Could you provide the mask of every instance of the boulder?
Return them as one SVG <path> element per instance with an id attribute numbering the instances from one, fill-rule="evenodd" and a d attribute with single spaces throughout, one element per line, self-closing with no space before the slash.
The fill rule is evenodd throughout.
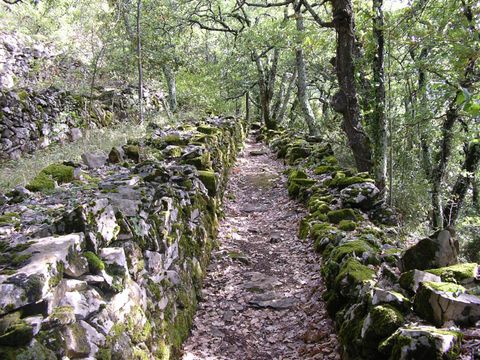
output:
<path id="1" fill-rule="evenodd" d="M 84 163 L 88 168 L 93 169 L 99 168 L 104 166 L 105 165 L 107 160 L 106 156 L 102 153 L 98 152 L 99 153 L 83 153 L 81 157 Z"/>
<path id="2" fill-rule="evenodd" d="M 380 344 L 379 349 L 389 360 L 418 360 L 422 359 L 435 360 L 439 360 L 456 359 L 460 353 L 460 348 L 462 339 L 462 335 L 460 332 L 434 328 L 429 326 L 409 326 L 400 328 L 386 340 Z"/>
<path id="3" fill-rule="evenodd" d="M 120 163 L 124 161 L 125 157 L 125 153 L 122 147 L 117 146 L 112 148 L 108 156 L 109 161 L 112 163 Z"/>
<path id="4" fill-rule="evenodd" d="M 401 275 L 399 281 L 400 286 L 406 290 L 413 293 L 417 292 L 417 290 L 421 282 L 426 282 L 424 281 L 433 282 L 441 282 L 441 278 L 434 274 L 427 272 L 419 270 L 413 270 L 406 272 Z"/>
<path id="5" fill-rule="evenodd" d="M 480 318 L 480 298 L 466 293 L 466 290 L 462 286 L 451 283 L 445 283 L 421 282 L 414 300 L 414 309 L 419 315 L 435 325 L 440 326 L 449 321 L 453 321 L 457 324 L 466 326 L 475 324 Z"/>
<path id="6" fill-rule="evenodd" d="M 448 266 L 456 264 L 458 261 L 459 245 L 458 240 L 455 239 L 448 230 L 443 230 L 434 234 L 432 237 L 420 240 L 417 244 L 406 250 L 399 262 L 399 267 L 402 272 L 415 269 L 423 270 Z"/>
<path id="7" fill-rule="evenodd" d="M 361 208 L 365 210 L 372 208 L 380 193 L 380 192 L 376 185 L 370 182 L 363 182 L 361 183 L 353 184 L 341 190 L 340 195 L 343 203 L 352 207 Z"/>

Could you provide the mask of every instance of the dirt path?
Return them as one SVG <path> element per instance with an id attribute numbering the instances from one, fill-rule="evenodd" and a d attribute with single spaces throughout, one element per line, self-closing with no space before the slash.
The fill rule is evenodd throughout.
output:
<path id="1" fill-rule="evenodd" d="M 194 322 L 191 335 L 184 345 L 184 360 L 205 359 L 215 360 L 272 359 L 339 359 L 337 339 L 320 295 L 324 289 L 321 279 L 319 259 L 309 243 L 300 241 L 297 236 L 298 224 L 303 215 L 303 207 L 288 198 L 285 186 L 284 166 L 273 158 L 262 145 L 249 142 L 232 171 L 226 194 L 225 207 L 225 218 L 221 224 L 219 234 L 220 247 L 213 255 L 204 286 L 203 295 Z"/>

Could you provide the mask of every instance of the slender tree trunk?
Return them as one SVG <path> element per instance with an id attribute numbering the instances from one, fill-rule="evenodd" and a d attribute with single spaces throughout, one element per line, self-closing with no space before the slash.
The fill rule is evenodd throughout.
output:
<path id="1" fill-rule="evenodd" d="M 247 91 L 245 94 L 245 115 L 247 123 L 251 122 L 250 121 L 251 114 L 250 105 L 250 93 Z"/>
<path id="2" fill-rule="evenodd" d="M 373 62 L 374 98 L 372 121 L 372 132 L 373 138 L 375 177 L 378 188 L 385 194 L 384 190 L 386 185 L 387 167 L 387 127 L 385 115 L 385 100 L 386 94 L 385 87 L 384 64 L 384 19 L 382 5 L 383 7 L 383 0 L 373 0 L 373 9 L 374 13 L 373 24 L 373 32 L 376 45 L 376 49 Z"/>
<path id="3" fill-rule="evenodd" d="M 450 197 L 443 211 L 443 227 L 454 226 L 459 214 L 459 212 L 463 204 L 467 191 L 472 183 L 476 169 L 480 160 L 480 143 L 475 141 L 470 144 L 465 155 L 465 160 L 462 169 L 463 170 L 458 176 L 454 186 L 451 192 Z"/>
<path id="4" fill-rule="evenodd" d="M 282 103 L 282 101 L 285 96 L 288 78 L 288 72 L 285 72 L 282 77 L 281 79 L 280 88 L 278 92 L 277 92 L 275 96 L 275 100 L 273 103 L 271 113 L 272 118 L 278 123 L 278 117 L 279 113 Z"/>
<path id="5" fill-rule="evenodd" d="M 163 65 L 162 66 L 162 70 L 165 77 L 167 83 L 167 87 L 169 96 L 168 101 L 171 113 L 175 113 L 177 109 L 177 104 L 176 83 L 176 79 L 175 74 L 171 67 L 169 65 L 165 64 Z"/>
<path id="6" fill-rule="evenodd" d="M 453 128 L 458 118 L 458 111 L 454 100 L 449 106 L 442 128 L 442 140 L 440 149 L 438 155 L 437 153 L 436 165 L 432 172 L 432 208 L 433 212 L 432 217 L 432 224 L 435 229 L 440 228 L 443 223 L 443 219 L 441 195 L 441 191 L 443 180 L 448 162 L 452 152 L 453 134 Z"/>
<path id="7" fill-rule="evenodd" d="M 318 130 L 315 123 L 315 117 L 312 109 L 310 105 L 307 90 L 307 79 L 306 66 L 304 56 L 302 40 L 301 34 L 305 33 L 304 21 L 301 9 L 301 5 L 298 1 L 294 3 L 295 10 L 296 28 L 298 33 L 298 37 L 296 47 L 296 67 L 298 76 L 297 77 L 297 94 L 299 103 L 306 123 L 311 136 L 318 136 Z"/>
<path id="8" fill-rule="evenodd" d="M 144 121 L 143 98 L 143 77 L 142 54 L 141 31 L 141 14 L 142 2 L 141 0 L 137 0 L 137 17 L 136 21 L 137 35 L 137 53 L 138 75 L 138 84 L 139 90 L 138 88 L 139 106 L 139 121 L 142 125 Z"/>
<path id="9" fill-rule="evenodd" d="M 285 116 L 286 110 L 288 106 L 294 86 L 296 82 L 297 72 L 295 68 L 295 70 L 291 77 L 289 81 L 289 84 L 284 98 L 277 117 L 277 119 L 276 117 L 277 123 L 281 123 L 284 120 Z"/>
<path id="10" fill-rule="evenodd" d="M 355 159 L 356 164 L 359 171 L 372 171 L 372 158 L 369 140 L 363 129 L 361 122 L 361 116 L 357 96 L 355 80 L 355 67 L 353 58 L 355 49 L 355 40 L 354 15 L 351 0 L 332 0 L 333 14 L 333 22 L 337 35 L 336 58 L 336 70 L 337 78 L 340 90 L 334 97 L 332 103 L 334 109 L 343 115 L 343 128 L 346 134 Z"/>
<path id="11" fill-rule="evenodd" d="M 257 66 L 258 78 L 260 100 L 261 114 L 262 119 L 266 127 L 273 130 L 277 128 L 277 124 L 274 119 L 272 119 L 270 112 L 270 108 L 271 100 L 273 92 L 273 87 L 272 83 L 274 83 L 276 67 L 276 63 L 278 62 L 278 57 L 274 56 L 271 72 L 267 75 L 260 56 L 255 56 L 255 61 Z"/>

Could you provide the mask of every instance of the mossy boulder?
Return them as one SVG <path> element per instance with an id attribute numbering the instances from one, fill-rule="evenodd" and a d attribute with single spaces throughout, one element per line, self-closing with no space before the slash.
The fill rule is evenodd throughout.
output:
<path id="1" fill-rule="evenodd" d="M 429 238 L 422 239 L 415 245 L 406 250 L 401 259 L 399 266 L 402 272 L 415 269 L 422 270 L 430 269 L 448 266 L 456 264 L 458 261 L 459 246 L 458 242 L 447 229 L 434 234 Z"/>
<path id="2" fill-rule="evenodd" d="M 348 220 L 355 221 L 358 219 L 354 210 L 349 208 L 345 209 L 333 210 L 328 212 L 327 215 L 329 222 L 336 224 L 338 224 L 343 220 Z"/>
<path id="3" fill-rule="evenodd" d="M 31 181 L 26 185 L 27 189 L 34 192 L 54 190 L 55 186 L 55 182 L 60 183 L 58 184 L 68 183 L 74 180 L 74 168 L 71 166 L 60 164 L 51 164 L 45 168 Z"/>
<path id="4" fill-rule="evenodd" d="M 340 230 L 345 231 L 353 231 L 356 229 L 357 225 L 355 221 L 349 220 L 341 220 L 338 226 Z"/>
<path id="5" fill-rule="evenodd" d="M 466 290 L 463 286 L 452 283 L 440 282 L 422 282 L 419 287 L 415 296 L 414 303 L 414 308 L 416 313 L 436 326 L 440 326 L 449 321 L 453 321 L 458 324 L 467 326 L 475 324 L 480 318 L 480 298 L 474 295 L 466 294 Z"/>
<path id="6" fill-rule="evenodd" d="M 366 242 L 362 240 L 352 240 L 344 243 L 334 248 L 329 257 L 329 261 L 333 261 L 339 264 L 345 257 L 352 256 L 350 257 L 368 258 L 374 256 L 375 249 L 370 245 Z"/>
<path id="7" fill-rule="evenodd" d="M 401 274 L 399 281 L 400 286 L 411 293 L 415 293 L 417 290 L 421 282 L 426 282 L 424 281 L 433 282 L 440 282 L 441 278 L 438 276 L 425 271 L 417 270 L 411 270 Z"/>
<path id="8" fill-rule="evenodd" d="M 337 171 L 341 169 L 337 166 L 333 165 L 320 165 L 314 169 L 314 173 L 317 175 L 320 175 Z"/>
<path id="9" fill-rule="evenodd" d="M 440 277 L 442 281 L 446 282 L 450 282 L 461 283 L 466 284 L 474 282 L 477 278 L 479 274 L 479 269 L 478 264 L 474 263 L 463 263 L 446 267 L 434 269 L 428 269 L 424 271 L 436 275 Z"/>
<path id="10" fill-rule="evenodd" d="M 202 182 L 208 191 L 209 196 L 215 196 L 217 193 L 217 181 L 216 177 L 215 172 L 206 170 L 201 170 L 199 171 L 198 172 L 199 178 Z"/>
<path id="11" fill-rule="evenodd" d="M 460 332 L 443 329 L 439 329 L 429 326 L 411 326 L 399 328 L 396 332 L 380 344 L 379 350 L 384 356 L 390 360 L 416 360 L 420 359 L 443 360 L 456 360 L 460 353 L 462 339 L 462 335 Z"/>
<path id="12" fill-rule="evenodd" d="M 364 182 L 374 183 L 374 179 L 368 179 L 358 176 L 350 176 L 352 177 L 341 175 L 344 173 L 337 172 L 336 177 L 326 182 L 326 185 L 332 188 L 337 188 L 342 189 L 355 184 L 366 183 Z"/>
<path id="13" fill-rule="evenodd" d="M 380 343 L 394 333 L 405 322 L 404 317 L 400 311 L 389 305 L 380 305 L 374 307 L 370 310 L 363 323 L 360 336 L 362 340 L 362 352 L 366 359 L 378 359 L 380 355 L 377 350 Z"/>
<path id="14" fill-rule="evenodd" d="M 307 158 L 311 153 L 311 145 L 307 142 L 303 140 L 298 140 L 291 144 L 286 153 L 286 155 L 287 163 L 291 165 L 295 163 L 298 160 Z"/>

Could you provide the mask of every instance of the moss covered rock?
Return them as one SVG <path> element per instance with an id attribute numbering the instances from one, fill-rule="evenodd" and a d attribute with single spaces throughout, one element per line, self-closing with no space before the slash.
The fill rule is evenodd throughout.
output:
<path id="1" fill-rule="evenodd" d="M 347 220 L 356 221 L 357 219 L 355 212 L 353 209 L 346 208 L 346 209 L 333 210 L 328 212 L 327 215 L 329 222 L 336 224 L 338 224 L 343 220 Z"/>
<path id="2" fill-rule="evenodd" d="M 198 171 L 199 178 L 205 186 L 208 191 L 209 196 L 215 196 L 217 193 L 217 181 L 215 173 L 216 172 L 204 170 L 199 170 L 201 171 Z"/>
<path id="3" fill-rule="evenodd" d="M 478 276 L 478 270 L 479 272 L 478 264 L 474 263 L 464 263 L 436 269 L 428 269 L 424 271 L 436 275 L 440 277 L 442 281 L 447 282 L 466 283 L 470 283 L 474 281 Z"/>
<path id="4" fill-rule="evenodd" d="M 480 318 L 480 298 L 474 295 L 466 294 L 466 290 L 463 286 L 451 283 L 422 282 L 419 287 L 415 296 L 414 303 L 414 309 L 420 316 L 437 326 L 441 326 L 446 322 L 451 320 L 460 325 L 474 325 Z"/>
<path id="5" fill-rule="evenodd" d="M 28 190 L 36 192 L 41 191 L 47 191 L 55 189 L 55 182 L 60 183 L 58 184 L 67 183 L 73 181 L 74 177 L 74 167 L 61 164 L 51 164 L 45 168 L 31 181 L 25 186 Z"/>
<path id="6" fill-rule="evenodd" d="M 400 328 L 386 340 L 380 344 L 379 349 L 384 356 L 390 360 L 415 360 L 419 359 L 446 360 L 454 360 L 459 356 L 462 337 L 460 332 L 434 328 L 429 326 L 412 326 Z"/>
<path id="7" fill-rule="evenodd" d="M 338 226 L 340 230 L 345 231 L 353 231 L 356 229 L 357 225 L 355 221 L 351 220 L 341 220 Z"/>

